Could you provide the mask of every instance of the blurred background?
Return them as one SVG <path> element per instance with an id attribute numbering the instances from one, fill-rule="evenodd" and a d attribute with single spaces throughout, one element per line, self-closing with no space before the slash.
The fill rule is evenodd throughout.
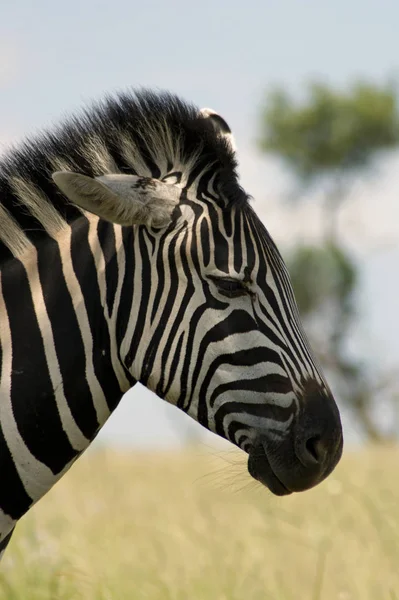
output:
<path id="1" fill-rule="evenodd" d="M 234 504 L 267 507 L 267 519 L 252 526 L 258 537 L 261 523 L 272 532 L 278 550 L 276 564 L 263 572 L 264 581 L 254 569 L 270 551 L 260 545 L 258 554 L 249 561 L 244 579 L 231 581 L 219 565 L 216 588 L 195 587 L 192 572 L 179 572 L 185 551 L 179 537 L 173 541 L 176 560 L 168 581 L 149 588 L 142 556 L 133 562 L 142 586 L 136 597 L 130 588 L 115 593 L 110 573 L 104 586 L 93 589 L 89 566 L 48 567 L 48 553 L 40 564 L 51 582 L 47 598 L 72 597 L 62 588 L 64 580 L 86 582 L 76 597 L 137 598 L 399 598 L 399 579 L 394 566 L 399 560 L 399 492 L 395 477 L 399 467 L 396 443 L 399 433 L 399 114 L 399 4 L 393 0 L 269 0 L 183 2 L 74 0 L 59 4 L 42 0 L 13 0 L 0 6 L 0 154 L 26 135 L 32 135 L 108 92 L 141 86 L 169 90 L 202 107 L 211 107 L 224 116 L 236 137 L 242 185 L 254 198 L 254 205 L 287 261 L 306 330 L 323 364 L 342 411 L 348 458 L 321 490 L 313 491 L 283 505 L 262 490 L 247 490 L 244 459 L 220 457 L 230 449 L 193 422 L 140 386 L 127 394 L 92 446 L 98 452 L 82 459 L 90 480 L 95 462 L 101 460 L 95 475 L 98 495 L 113 486 L 111 479 L 117 470 L 121 490 L 131 486 L 142 497 L 151 493 L 127 473 L 145 460 L 159 460 L 159 470 L 150 463 L 145 473 L 153 471 L 155 496 L 161 492 L 161 473 L 192 488 L 197 466 L 211 447 L 223 464 L 212 479 L 222 485 L 200 486 L 199 497 L 212 507 L 232 500 L 227 491 L 234 480 L 244 481 L 242 494 L 233 493 Z M 35 598 L 28 568 L 25 591 L 15 591 L 22 574 L 11 567 L 27 561 L 29 543 L 35 543 L 43 518 L 52 534 L 48 552 L 65 558 L 55 540 L 60 540 L 56 516 L 52 521 L 44 503 L 19 536 L 10 550 L 9 579 L 4 579 L 4 598 Z M 157 537 L 150 527 L 146 535 L 158 545 L 159 565 L 170 564 L 171 529 Z M 287 585 L 283 567 L 288 545 L 293 550 L 291 566 L 304 577 L 302 592 L 295 595 L 295 578 Z M 101 519 L 109 519 L 123 492 L 101 509 L 90 503 L 85 524 L 100 510 Z M 68 498 L 69 509 L 77 497 L 63 481 L 57 498 Z M 364 507 L 370 528 L 353 526 L 360 505 Z M 154 518 L 146 503 L 146 512 L 136 506 L 135 519 Z M 305 565 L 300 549 L 316 543 Z M 213 521 L 203 521 L 214 533 L 224 511 Z M 228 568 L 235 573 L 242 556 L 239 552 Z M 187 522 L 175 522 L 175 531 L 191 530 Z M 228 522 L 219 537 L 229 545 Z M 337 551 L 332 548 L 331 537 L 343 537 Z M 344 492 L 352 498 L 353 506 L 341 504 Z M 194 536 L 189 543 L 201 553 L 201 543 Z M 236 541 L 253 548 L 253 536 Z M 315 506 L 322 511 L 314 534 Z M 221 543 L 217 551 L 216 563 L 227 550 Z M 290 519 L 295 536 L 283 530 Z M 131 580 L 128 570 L 114 580 Z M 123 542 L 134 544 L 136 529 Z M 159 519 L 178 519 L 179 511 Z M 329 505 L 334 517 L 323 520 Z M 347 579 L 334 579 L 337 573 L 348 573 Z M 260 583 L 248 592 L 248 581 Z M 284 515 L 280 530 L 275 524 Z"/>

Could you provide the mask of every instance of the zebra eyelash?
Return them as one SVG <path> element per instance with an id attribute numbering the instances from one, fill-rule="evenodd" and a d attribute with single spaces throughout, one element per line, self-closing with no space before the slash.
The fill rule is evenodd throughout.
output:
<path id="1" fill-rule="evenodd" d="M 214 283 L 218 290 L 220 294 L 224 296 L 229 298 L 233 298 L 248 295 L 251 293 L 246 283 L 242 280 L 230 277 L 222 277 L 211 275 L 207 277 Z"/>

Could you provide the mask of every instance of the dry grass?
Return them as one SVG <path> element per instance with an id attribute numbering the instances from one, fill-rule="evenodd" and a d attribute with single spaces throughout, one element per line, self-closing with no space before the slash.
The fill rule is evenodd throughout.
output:
<path id="1" fill-rule="evenodd" d="M 101 451 L 84 456 L 70 472 L 31 512 L 19 525 L 2 564 L 0 598 L 10 600 L 108 600 L 112 599 L 213 600 L 399 600 L 399 448 L 382 448 L 347 454 L 334 475 L 312 491 L 282 499 L 273 497 L 245 474 L 245 456 L 225 452 L 216 458 L 192 451 L 181 454 L 144 455 Z"/>

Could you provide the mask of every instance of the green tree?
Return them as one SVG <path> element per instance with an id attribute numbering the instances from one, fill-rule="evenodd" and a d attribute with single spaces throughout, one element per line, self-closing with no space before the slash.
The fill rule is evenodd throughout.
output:
<path id="1" fill-rule="evenodd" d="M 296 177 L 298 188 L 307 189 L 318 184 L 324 191 L 323 198 L 324 236 L 319 246 L 299 246 L 295 248 L 288 263 L 297 299 L 309 336 L 316 347 L 340 397 L 354 412 L 368 437 L 379 442 L 383 436 L 372 416 L 373 403 L 379 400 L 376 395 L 381 393 L 382 380 L 386 388 L 392 384 L 391 378 L 370 376 L 364 364 L 348 355 L 347 344 L 356 314 L 356 294 L 359 276 L 357 266 L 340 239 L 338 218 L 340 210 L 347 198 L 350 187 L 355 177 L 373 168 L 373 161 L 377 154 L 399 145 L 399 113 L 397 96 L 393 85 L 378 86 L 367 82 L 356 82 L 348 90 L 338 91 L 323 83 L 311 83 L 304 101 L 297 101 L 281 88 L 271 93 L 262 111 L 260 147 L 262 151 L 279 156 Z M 391 398 L 395 395 L 391 389 Z"/>

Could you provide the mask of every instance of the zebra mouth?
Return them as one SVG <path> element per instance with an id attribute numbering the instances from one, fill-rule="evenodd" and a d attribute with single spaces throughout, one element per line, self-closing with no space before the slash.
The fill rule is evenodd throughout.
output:
<path id="1" fill-rule="evenodd" d="M 264 485 L 274 494 L 278 496 L 284 496 L 293 493 L 282 482 L 273 470 L 267 457 L 263 444 L 259 443 L 252 447 L 249 453 L 248 464 L 248 472 L 252 477 Z"/>

